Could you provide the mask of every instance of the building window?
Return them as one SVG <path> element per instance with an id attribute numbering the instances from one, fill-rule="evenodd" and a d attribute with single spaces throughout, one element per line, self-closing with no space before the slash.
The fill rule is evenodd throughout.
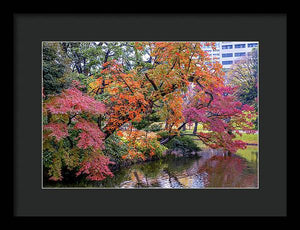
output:
<path id="1" fill-rule="evenodd" d="M 223 55 L 222 53 L 222 57 L 233 57 L 233 53 L 224 53 Z"/>
<path id="2" fill-rule="evenodd" d="M 245 48 L 245 44 L 237 44 L 236 43 L 235 48 Z"/>
<path id="3" fill-rule="evenodd" d="M 222 61 L 223 66 L 224 65 L 228 65 L 233 64 L 233 61 Z"/>
<path id="4" fill-rule="evenodd" d="M 248 49 L 250 47 L 257 47 L 258 45 L 258 43 L 249 43 L 248 45 Z"/>
<path id="5" fill-rule="evenodd" d="M 245 52 L 241 52 L 239 53 L 235 53 L 235 57 L 245 56 L 247 54 Z"/>
<path id="6" fill-rule="evenodd" d="M 222 45 L 222 49 L 232 49 L 234 47 L 231 45 Z"/>

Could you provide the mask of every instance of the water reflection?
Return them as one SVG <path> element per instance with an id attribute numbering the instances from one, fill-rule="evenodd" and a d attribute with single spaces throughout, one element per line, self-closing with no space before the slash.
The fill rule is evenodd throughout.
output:
<path id="1" fill-rule="evenodd" d="M 218 156 L 214 156 L 206 161 L 204 165 L 199 169 L 199 173 L 203 172 L 207 174 L 205 182 L 205 187 L 256 187 L 256 175 L 252 174 L 246 173 L 247 166 L 247 162 L 243 159 L 235 156 L 230 157 Z"/>
<path id="2" fill-rule="evenodd" d="M 202 157 L 195 159 L 182 159 L 162 160 L 133 166 L 129 168 L 121 170 L 122 179 L 121 183 L 114 184 L 114 186 L 109 182 L 110 186 L 104 182 L 102 186 L 106 187 L 131 188 L 145 188 L 149 187 L 156 188 L 197 188 L 216 187 L 220 188 L 253 187 L 257 187 L 256 156 L 253 158 L 251 162 L 239 155 L 236 155 L 229 157 L 220 152 L 207 151 L 201 153 Z M 119 172 L 115 172 L 115 179 L 119 178 Z M 257 151 L 253 151 L 252 154 L 257 155 Z"/>
<path id="3" fill-rule="evenodd" d="M 251 146 L 245 150 L 240 150 L 237 154 L 230 157 L 224 155 L 224 153 L 214 150 L 206 150 L 199 153 L 202 157 L 194 158 L 177 158 L 165 160 L 161 160 L 140 164 L 133 165 L 128 168 L 124 168 L 118 171 L 114 172 L 114 177 L 105 179 L 104 181 L 97 182 L 85 181 L 81 181 L 74 184 L 63 184 L 60 182 L 53 186 L 58 187 L 92 187 L 115 188 L 253 188 L 257 187 L 257 146 Z"/>

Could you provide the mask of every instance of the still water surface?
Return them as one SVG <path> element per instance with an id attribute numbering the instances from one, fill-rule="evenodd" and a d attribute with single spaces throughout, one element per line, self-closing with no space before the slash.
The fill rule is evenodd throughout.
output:
<path id="1" fill-rule="evenodd" d="M 60 184 L 56 187 L 92 187 L 115 188 L 256 188 L 258 179 L 257 177 L 258 153 L 257 146 L 248 146 L 246 150 L 239 151 L 236 155 L 229 157 L 224 157 L 222 153 L 215 152 L 214 150 L 206 150 L 200 152 L 201 158 L 177 158 L 165 160 L 161 160 L 133 165 L 127 168 L 122 168 L 121 170 L 114 172 L 114 177 L 106 179 L 100 182 L 78 182 L 77 184 L 67 185 Z"/>

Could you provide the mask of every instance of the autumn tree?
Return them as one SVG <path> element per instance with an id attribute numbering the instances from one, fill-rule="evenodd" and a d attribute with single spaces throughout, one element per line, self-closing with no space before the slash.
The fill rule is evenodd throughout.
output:
<path id="1" fill-rule="evenodd" d="M 243 106 L 232 94 L 232 89 L 224 85 L 222 66 L 218 63 L 208 63 L 208 54 L 201 49 L 201 43 L 179 42 L 141 42 L 135 44 L 136 49 L 140 51 L 146 51 L 149 55 L 147 60 L 148 66 L 137 66 L 133 69 L 128 71 L 124 70 L 122 63 L 117 60 L 105 63 L 105 69 L 102 70 L 99 77 L 92 85 L 92 92 L 101 87 L 111 95 L 106 102 L 109 109 L 108 119 L 104 128 L 107 137 L 127 122 L 140 120 L 146 115 L 153 112 L 155 106 L 161 107 L 162 116 L 166 110 L 167 129 L 170 134 L 169 137 L 161 141 L 162 145 L 166 143 L 173 137 L 178 134 L 180 129 L 188 122 L 192 121 L 201 123 L 210 133 L 197 134 L 198 137 L 206 144 L 214 148 L 223 148 L 230 152 L 234 152 L 239 148 L 244 147 L 243 143 L 238 141 L 232 141 L 235 136 L 234 130 L 239 126 L 250 131 L 252 123 L 245 119 L 251 116 L 252 107 Z M 190 101 L 191 105 L 185 108 L 185 116 L 183 113 L 183 94 L 192 85 L 197 88 L 193 97 Z M 195 111 L 201 114 L 201 119 L 189 116 L 189 109 L 194 108 L 190 106 L 194 106 Z M 105 87 L 101 82 L 106 81 Z"/>
<path id="2" fill-rule="evenodd" d="M 105 128 L 107 133 L 115 130 L 123 124 L 134 118 L 138 119 L 141 113 L 145 114 L 151 111 L 155 105 L 154 103 L 162 103 L 172 101 L 181 100 L 180 90 L 183 90 L 189 83 L 190 73 L 195 70 L 196 65 L 193 56 L 197 58 L 197 62 L 204 58 L 205 53 L 200 48 L 200 44 L 180 43 L 166 43 L 155 42 L 151 43 L 136 43 L 136 49 L 140 51 L 147 50 L 150 55 L 146 62 L 151 65 L 146 66 L 141 64 L 132 70 L 126 71 L 120 61 L 114 60 L 105 64 L 106 68 L 102 70 L 100 76 L 93 85 L 91 90 L 95 92 L 99 88 L 105 88 L 105 91 L 111 93 L 112 98 L 111 102 L 112 108 L 116 112 L 112 112 L 110 117 L 117 117 L 119 121 L 115 121 L 118 125 L 111 124 L 112 118 Z M 107 85 L 104 86 L 99 83 L 106 79 Z M 216 77 L 220 69 L 215 72 Z M 120 106 L 115 106 L 117 102 Z M 114 97 L 118 98 L 115 101 Z"/>
<path id="3" fill-rule="evenodd" d="M 187 122 L 196 122 L 201 124 L 202 128 L 201 132 L 195 131 L 194 130 L 193 135 L 197 136 L 203 143 L 212 148 L 221 148 L 225 150 L 229 153 L 235 153 L 238 149 L 246 147 L 246 143 L 234 139 L 238 135 L 242 135 L 241 131 L 250 133 L 254 132 L 253 127 L 252 119 L 256 117 L 256 113 L 253 107 L 246 104 L 243 105 L 240 101 L 236 100 L 236 97 L 234 96 L 235 88 L 227 86 L 217 87 L 209 95 L 210 99 L 207 99 L 207 103 L 203 103 L 203 101 L 197 99 L 197 95 L 202 94 L 202 88 L 200 85 L 196 85 L 195 89 L 196 93 L 195 95 L 188 104 L 184 105 L 183 113 Z"/>
<path id="4" fill-rule="evenodd" d="M 96 180 L 102 180 L 108 176 L 113 175 L 107 165 L 113 162 L 101 152 L 104 148 L 104 141 L 105 135 L 101 130 L 97 122 L 97 118 L 100 114 L 104 114 L 106 110 L 105 105 L 80 91 L 81 85 L 75 81 L 72 87 L 63 91 L 60 95 L 50 97 L 43 102 L 43 114 L 44 118 L 43 133 L 43 151 L 44 155 L 43 159 L 46 167 L 49 168 L 48 173 L 50 180 L 62 180 L 62 169 L 65 165 L 69 170 L 78 169 L 77 175 L 83 174 L 87 174 L 87 179 Z"/>

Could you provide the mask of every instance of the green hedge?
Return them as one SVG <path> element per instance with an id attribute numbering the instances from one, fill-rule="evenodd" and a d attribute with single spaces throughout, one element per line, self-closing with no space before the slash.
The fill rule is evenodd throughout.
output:
<path id="1" fill-rule="evenodd" d="M 177 136 L 175 137 L 165 144 L 165 146 L 169 149 L 180 149 L 186 151 L 184 152 L 191 151 L 199 151 L 201 150 L 197 145 L 191 136 Z M 162 137 L 158 139 L 161 140 L 169 136 L 168 132 L 164 131 L 165 132 L 161 132 L 157 133 Z"/>

